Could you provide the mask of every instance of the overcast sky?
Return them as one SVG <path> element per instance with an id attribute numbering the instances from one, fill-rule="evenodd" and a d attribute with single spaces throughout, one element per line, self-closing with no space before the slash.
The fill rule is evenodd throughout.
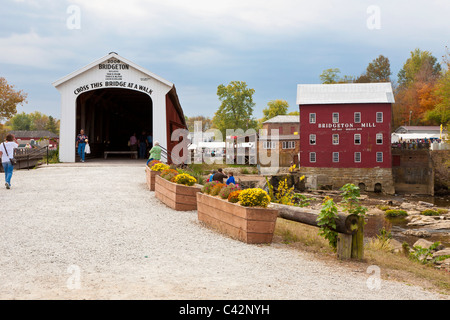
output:
<path id="1" fill-rule="evenodd" d="M 290 103 L 290 111 L 299 110 L 295 104 L 297 84 L 320 83 L 319 75 L 327 68 L 339 68 L 342 75 L 360 76 L 371 61 L 382 54 L 390 59 L 394 79 L 411 52 L 416 48 L 429 51 L 440 60 L 450 42 L 450 0 L 409 1 L 321 0 L 310 1 L 296 0 L 187 0 L 79 0 L 65 1 L 33 0 L 1 0 L 0 17 L 0 77 L 5 77 L 9 83 L 28 93 L 28 103 L 19 108 L 18 112 L 39 111 L 60 119 L 60 95 L 51 83 L 113 51 L 175 84 L 181 104 L 187 116 L 203 115 L 212 117 L 220 104 L 216 94 L 217 86 L 235 80 L 244 81 L 255 90 L 255 117 L 262 118 L 262 110 L 270 100 L 283 99 Z"/>

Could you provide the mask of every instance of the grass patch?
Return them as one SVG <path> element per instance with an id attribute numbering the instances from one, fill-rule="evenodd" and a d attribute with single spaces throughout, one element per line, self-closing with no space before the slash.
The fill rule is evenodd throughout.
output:
<path id="1" fill-rule="evenodd" d="M 395 217 L 406 216 L 409 214 L 406 211 L 402 210 L 394 209 L 390 209 L 392 210 L 386 210 L 385 213 L 386 217 Z"/>

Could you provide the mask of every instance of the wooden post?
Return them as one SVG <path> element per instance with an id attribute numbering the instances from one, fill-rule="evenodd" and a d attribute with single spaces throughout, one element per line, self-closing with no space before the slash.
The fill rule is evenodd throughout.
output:
<path id="1" fill-rule="evenodd" d="M 349 259 L 351 258 L 352 250 L 352 237 L 354 236 L 347 234 L 340 233 L 338 234 L 337 243 L 337 257 L 342 260 Z"/>
<path id="2" fill-rule="evenodd" d="M 362 260 L 364 255 L 364 242 L 363 244 L 364 236 L 364 217 L 359 216 L 358 219 L 358 228 L 356 233 L 352 235 L 351 257 L 353 259 L 355 259 Z"/>

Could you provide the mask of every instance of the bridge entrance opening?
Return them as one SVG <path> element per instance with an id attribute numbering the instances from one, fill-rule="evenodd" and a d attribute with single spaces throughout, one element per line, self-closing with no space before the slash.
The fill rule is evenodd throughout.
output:
<path id="1" fill-rule="evenodd" d="M 89 143 L 91 150 L 91 154 L 86 157 L 91 158 L 117 157 L 126 158 L 136 158 L 135 148 L 129 145 L 130 137 L 135 133 L 138 140 L 144 131 L 146 136 L 152 140 L 153 132 L 153 123 L 152 119 L 153 105 L 151 97 L 147 94 L 129 89 L 117 88 L 107 88 L 105 89 L 99 89 L 83 93 L 77 98 L 76 105 L 76 135 L 83 129 L 89 138 Z M 145 150 L 145 158 L 148 158 L 148 153 L 151 143 Z M 139 146 L 136 150 L 139 158 Z"/>

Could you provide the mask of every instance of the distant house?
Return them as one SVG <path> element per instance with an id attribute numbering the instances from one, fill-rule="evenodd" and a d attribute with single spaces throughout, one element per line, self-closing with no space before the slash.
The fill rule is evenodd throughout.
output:
<path id="1" fill-rule="evenodd" d="M 272 130 L 278 130 L 279 167 L 288 167 L 292 164 L 299 165 L 299 139 L 300 117 L 297 115 L 279 115 L 263 122 L 262 127 L 264 134 L 259 136 L 259 149 L 272 150 L 277 149 L 277 142 L 273 141 L 273 134 Z"/>
<path id="2" fill-rule="evenodd" d="M 10 131 L 10 133 L 14 134 L 19 143 L 19 147 L 26 147 L 27 145 L 34 146 L 44 147 L 48 145 L 50 149 L 57 149 L 59 142 L 59 136 L 56 134 L 49 131 L 44 130 L 28 131 L 22 130 L 17 131 Z"/>

